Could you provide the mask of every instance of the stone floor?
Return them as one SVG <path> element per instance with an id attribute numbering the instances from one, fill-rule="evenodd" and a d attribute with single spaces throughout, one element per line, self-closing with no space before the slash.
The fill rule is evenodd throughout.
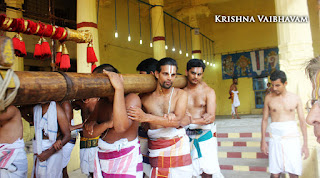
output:
<path id="1" fill-rule="evenodd" d="M 223 130 L 225 132 L 240 132 L 238 133 L 245 132 L 260 132 L 262 115 L 240 115 L 241 119 L 231 119 L 231 116 L 218 116 L 216 117 L 217 131 L 219 134 L 219 130 Z M 78 169 L 74 171 L 69 173 L 69 177 L 72 178 L 86 178 L 86 175 L 82 174 L 80 169 Z M 225 170 L 226 178 L 230 177 L 231 178 L 233 176 L 228 176 L 228 172 L 226 171 Z M 256 176 L 258 176 L 259 178 L 258 172 Z M 254 175 L 251 174 L 249 177 Z M 261 177 L 263 177 L 263 176 L 259 176 Z"/>
<path id="2" fill-rule="evenodd" d="M 84 174 L 82 174 L 81 169 L 78 169 L 70 173 L 69 174 L 69 178 L 86 178 L 88 177 Z"/>

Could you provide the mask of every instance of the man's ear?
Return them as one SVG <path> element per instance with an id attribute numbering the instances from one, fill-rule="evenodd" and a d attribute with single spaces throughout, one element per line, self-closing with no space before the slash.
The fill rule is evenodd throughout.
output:
<path id="1" fill-rule="evenodd" d="M 188 76 L 188 72 L 189 71 L 185 70 L 185 75 Z"/>
<path id="2" fill-rule="evenodd" d="M 157 79 L 159 78 L 159 72 L 157 71 L 156 70 L 154 74 Z"/>
<path id="3" fill-rule="evenodd" d="M 155 72 L 151 71 L 150 70 L 150 74 L 155 75 Z"/>

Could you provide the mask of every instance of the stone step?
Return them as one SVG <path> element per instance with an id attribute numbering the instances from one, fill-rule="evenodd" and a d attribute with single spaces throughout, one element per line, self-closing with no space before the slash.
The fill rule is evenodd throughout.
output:
<path id="1" fill-rule="evenodd" d="M 242 158 L 261 159 L 268 159 L 268 156 L 263 153 L 261 153 L 260 148 L 261 147 L 241 147 L 237 146 L 229 147 L 224 147 L 222 146 L 218 148 L 218 157 L 221 158 Z"/>
<path id="2" fill-rule="evenodd" d="M 225 133 L 225 130 L 222 131 L 224 132 L 218 132 L 217 134 L 217 138 L 261 138 L 261 133 L 259 132 L 251 132 L 235 133 Z M 266 133 L 266 137 L 269 137 L 269 133 Z"/>
<path id="3" fill-rule="evenodd" d="M 256 167 L 260 167 L 267 168 L 268 167 L 269 161 L 268 159 L 259 159 L 241 158 L 219 158 L 219 164 L 221 165 L 225 165 L 242 166 Z"/>
<path id="4" fill-rule="evenodd" d="M 253 138 L 249 137 L 251 138 L 241 137 L 243 138 L 217 138 L 218 141 L 226 141 L 241 142 L 249 142 L 247 141 L 254 142 L 260 142 L 261 140 L 261 138 Z M 269 141 L 269 137 L 266 137 L 266 141 Z"/>
<path id="5" fill-rule="evenodd" d="M 268 156 L 262 153 L 248 152 L 218 152 L 218 157 L 221 158 L 243 158 L 260 159 L 268 159 Z"/>
<path id="6" fill-rule="evenodd" d="M 265 172 L 253 171 L 247 171 L 249 172 L 244 171 L 240 171 L 226 170 L 221 170 L 221 172 L 224 176 L 226 178 L 268 178 L 270 177 L 270 173 Z"/>
<path id="7" fill-rule="evenodd" d="M 260 147 L 260 141 L 218 141 L 218 146 L 227 147 L 239 146 L 240 147 Z"/>
<path id="8" fill-rule="evenodd" d="M 218 151 L 221 152 L 261 152 L 260 149 L 260 147 L 251 147 L 235 146 L 232 147 L 228 146 L 222 146 L 218 148 Z"/>

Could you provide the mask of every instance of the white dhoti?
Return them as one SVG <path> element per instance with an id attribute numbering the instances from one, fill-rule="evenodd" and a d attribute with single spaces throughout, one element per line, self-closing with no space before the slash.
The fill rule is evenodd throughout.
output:
<path id="1" fill-rule="evenodd" d="M 83 174 L 89 175 L 89 174 L 94 172 L 94 161 L 96 153 L 98 149 L 97 144 L 98 146 L 98 141 L 99 137 L 93 138 L 89 138 L 81 137 L 80 140 L 80 167 Z"/>
<path id="2" fill-rule="evenodd" d="M 143 167 L 143 172 L 145 175 L 145 176 L 149 177 L 151 169 L 151 166 L 149 160 L 148 142 L 148 137 L 147 132 L 146 132 L 140 127 L 139 126 L 138 135 L 138 136 L 140 144 L 140 150 L 143 157 L 143 163 L 142 161 Z"/>
<path id="3" fill-rule="evenodd" d="M 270 127 L 269 153 L 269 169 L 270 173 L 274 174 L 283 173 L 289 173 L 298 175 L 302 175 L 302 158 L 301 151 L 300 136 L 297 125 L 296 121 L 287 121 L 285 122 L 272 122 L 269 127 Z"/>
<path id="4" fill-rule="evenodd" d="M 215 178 L 223 178 L 223 175 L 221 174 L 218 159 L 218 149 L 216 135 L 216 126 L 213 122 L 213 124 L 204 125 L 190 124 L 187 133 L 190 139 L 191 155 L 192 159 L 193 171 L 193 176 L 196 177 L 200 176 L 202 173 L 211 174 Z"/>
<path id="5" fill-rule="evenodd" d="M 98 149 L 98 147 L 92 147 L 90 148 L 84 148 L 80 149 L 80 164 L 81 170 L 83 174 L 89 175 L 89 174 L 94 172 L 94 163 L 95 155 Z"/>
<path id="6" fill-rule="evenodd" d="M 70 160 L 71 153 L 75 145 L 76 144 L 70 143 L 69 142 L 65 144 L 62 149 L 63 155 L 63 160 L 62 165 L 63 163 L 62 167 L 65 168 L 68 164 Z"/>
<path id="7" fill-rule="evenodd" d="M 26 154 L 24 150 L 24 146 L 25 146 L 23 139 L 19 139 L 14 142 L 15 143 L 9 144 L 0 144 L 0 178 L 26 178 L 27 176 L 28 167 L 28 163 Z"/>
<path id="8" fill-rule="evenodd" d="M 58 129 L 57 113 L 56 104 L 54 101 L 51 101 L 46 113 L 42 117 L 42 107 L 40 104 L 35 106 L 33 109 L 34 116 L 35 138 L 37 140 L 33 140 L 33 153 L 40 155 L 44 151 L 50 148 L 56 141 Z M 36 155 L 34 158 L 34 165 L 32 175 L 32 177 L 36 176 L 38 178 L 57 178 L 62 177 L 62 162 L 63 154 L 61 150 L 50 156 L 46 161 L 40 162 Z M 43 139 L 43 135 L 49 137 L 49 139 Z"/>
<path id="9" fill-rule="evenodd" d="M 72 131 L 71 132 L 71 140 L 63 146 L 62 150 L 63 154 L 63 168 L 65 168 L 68 164 L 70 160 L 71 153 L 75 145 L 77 134 L 78 136 L 78 130 L 74 130 Z M 72 119 L 71 121 L 71 125 L 74 125 L 74 121 Z"/>
<path id="10" fill-rule="evenodd" d="M 36 178 L 61 178 L 62 176 L 63 163 L 62 165 L 63 158 L 63 154 L 62 150 L 59 150 L 59 151 L 50 156 L 46 161 L 40 162 L 39 159 L 38 160 L 35 154 L 34 157 L 34 165 L 32 173 L 31 177 L 32 176 L 33 178 L 35 174 L 36 176 Z M 42 140 L 42 151 L 44 151 L 51 147 L 51 146 L 55 143 L 49 140 Z M 37 146 L 36 142 L 37 141 L 33 140 L 33 145 L 34 153 L 36 153 L 35 150 Z"/>
<path id="11" fill-rule="evenodd" d="M 236 112 L 235 113 L 235 108 L 239 107 L 240 105 L 240 101 L 238 95 L 239 92 L 237 91 L 232 91 L 234 90 L 230 91 L 233 93 L 233 98 L 232 109 L 231 114 L 235 114 Z"/>
<path id="12" fill-rule="evenodd" d="M 142 178 L 143 176 L 142 160 L 142 156 L 140 152 L 140 145 L 137 137 L 134 141 L 128 141 L 125 137 L 111 144 L 108 143 L 99 138 L 98 146 L 98 150 L 95 157 L 94 165 L 95 167 L 94 174 L 94 178 L 120 177 L 133 178 Z"/>
<path id="13" fill-rule="evenodd" d="M 192 178 L 192 162 L 190 154 L 190 148 L 189 139 L 184 128 L 177 129 L 175 128 L 162 128 L 148 131 L 149 141 L 149 157 L 150 163 L 152 167 L 150 176 L 148 176 L 152 178 L 159 177 L 164 177 L 177 178 L 175 177 Z M 162 138 L 173 138 L 171 139 L 160 139 Z"/>

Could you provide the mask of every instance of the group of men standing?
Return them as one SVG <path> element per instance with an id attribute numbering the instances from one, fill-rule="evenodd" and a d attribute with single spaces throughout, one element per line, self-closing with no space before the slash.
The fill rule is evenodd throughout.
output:
<path id="1" fill-rule="evenodd" d="M 63 164 L 61 164 L 65 151 L 61 151 L 71 139 L 70 131 L 83 127 L 81 134 L 80 145 L 81 168 L 85 174 L 97 177 L 186 177 L 198 176 L 209 177 L 223 177 L 218 164 L 217 145 L 214 120 L 215 120 L 216 99 L 215 92 L 202 79 L 205 65 L 201 60 L 193 59 L 188 62 L 186 72 L 188 81 L 187 88 L 181 89 L 172 87 L 178 68 L 177 62 L 171 58 L 163 58 L 155 63 L 156 68 L 153 73 L 157 81 L 157 86 L 154 92 L 137 95 L 133 93 L 124 94 L 123 78 L 112 65 L 104 64 L 96 68 L 92 73 L 103 73 L 107 75 L 115 91 L 114 95 L 103 98 L 89 98 L 85 100 L 78 100 L 68 104 L 53 102 L 27 107 L 20 107 L 20 112 L 16 106 L 10 106 L 0 114 L 0 141 L 1 145 L 0 174 L 6 177 L 26 177 L 27 169 L 27 162 L 26 155 L 23 149 L 21 112 L 24 118 L 35 126 L 35 137 L 33 141 L 34 160 L 32 177 L 62 177 Z M 69 114 L 70 108 L 81 109 L 83 124 L 72 126 Z M 138 129 L 149 139 L 138 141 Z M 140 143 L 143 148 L 148 148 L 146 152 L 141 149 L 146 159 L 143 159 L 140 150 Z"/>
<path id="2" fill-rule="evenodd" d="M 218 160 L 215 119 L 216 97 L 214 90 L 201 80 L 206 67 L 202 60 L 196 59 L 189 60 L 186 67 L 187 85 L 183 90 L 172 86 L 177 74 L 178 64 L 173 58 L 164 58 L 159 61 L 152 59 L 148 59 L 140 63 L 137 69 L 142 73 L 150 73 L 155 76 L 157 82 L 156 91 L 138 95 L 134 93 L 124 94 L 123 78 L 111 64 L 103 64 L 96 68 L 92 73 L 103 73 L 107 75 L 115 91 L 114 95 L 103 98 L 91 98 L 60 103 L 54 101 L 33 106 L 20 107 L 10 106 L 0 113 L 0 177 L 10 178 L 25 177 L 28 169 L 26 154 L 24 150 L 23 129 L 21 117 L 23 117 L 35 127 L 35 137 L 33 141 L 34 159 L 32 177 L 42 177 L 51 178 L 62 177 L 62 169 L 66 167 L 71 152 L 67 143 L 72 143 L 72 130 L 77 130 L 81 128 L 80 151 L 81 166 L 82 172 L 92 177 L 171 177 L 224 177 L 220 172 Z M 261 144 L 261 151 L 269 156 L 269 168 L 272 177 L 279 177 L 282 172 L 288 172 L 291 177 L 296 177 L 302 173 L 302 164 L 301 153 L 309 157 L 306 129 L 301 100 L 298 96 L 286 90 L 287 81 L 285 73 L 281 71 L 276 71 L 271 74 L 272 90 L 265 98 L 261 131 L 262 135 Z M 320 111 L 318 104 L 313 106 L 308 118 L 308 123 L 315 126 L 315 134 L 319 140 L 319 119 Z M 319 96 L 320 58 L 315 58 L 312 64 L 317 64 L 316 71 L 310 72 L 313 81 L 314 95 Z M 75 126 L 71 123 L 73 116 L 72 109 L 80 109 L 83 123 Z M 295 110 L 297 110 L 304 142 L 301 150 L 298 130 L 295 118 Z M 265 137 L 269 114 L 271 117 L 269 146 Z M 234 85 L 229 91 L 237 91 Z M 70 145 L 71 151 L 74 145 Z"/>

